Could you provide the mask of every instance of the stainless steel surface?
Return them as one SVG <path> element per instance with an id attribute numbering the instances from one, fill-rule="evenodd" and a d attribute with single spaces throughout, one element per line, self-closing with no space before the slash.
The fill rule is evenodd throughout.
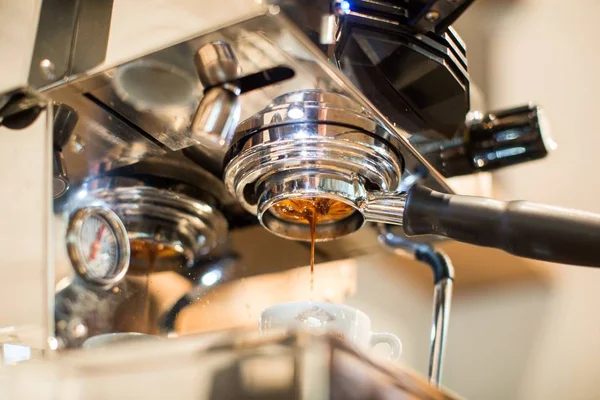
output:
<path id="1" fill-rule="evenodd" d="M 189 135 L 189 125 L 191 117 L 197 108 L 202 93 L 200 85 L 194 71 L 188 71 L 176 63 L 165 62 L 160 58 L 150 57 L 136 61 L 106 72 L 104 76 L 93 78 L 93 82 L 86 82 L 95 88 L 89 92 L 99 103 L 114 109 L 121 115 L 167 147 L 171 150 L 178 150 L 196 143 Z M 173 54 L 177 55 L 177 51 L 171 51 L 168 55 Z"/>
<path id="2" fill-rule="evenodd" d="M 241 73 L 241 68 L 233 50 L 229 44 L 223 41 L 217 41 L 202 46 L 196 53 L 194 57 L 194 63 L 201 82 L 204 87 L 216 86 L 233 81 L 239 77 Z"/>
<path id="3" fill-rule="evenodd" d="M 397 187 L 402 170 L 402 164 L 395 152 L 389 150 L 388 140 L 394 141 L 386 131 L 377 125 L 361 107 L 343 95 L 310 90 L 285 95 L 277 99 L 267 108 L 240 125 L 229 156 L 231 160 L 225 172 L 225 182 L 232 193 L 236 194 L 246 209 L 255 213 L 256 208 L 242 196 L 243 186 L 248 184 L 261 177 L 275 171 L 280 171 L 284 162 L 287 170 L 304 168 L 310 166 L 323 164 L 323 168 L 346 174 L 347 177 L 362 175 L 378 187 L 391 191 Z M 274 157 L 266 157 L 272 153 Z"/>
<path id="4" fill-rule="evenodd" d="M 190 128 L 192 136 L 211 158 L 217 162 L 222 159 L 232 139 L 240 119 L 241 111 L 239 99 L 240 90 L 234 81 L 239 77 L 241 70 L 239 63 L 232 48 L 227 42 L 217 41 L 203 46 L 197 51 L 194 57 L 194 62 L 200 81 L 205 88 L 204 94 L 192 119 Z"/>
<path id="5" fill-rule="evenodd" d="M 105 58 L 108 44 L 113 0 L 43 0 L 41 4 L 36 40 L 28 79 L 31 86 L 38 89 L 51 85 L 64 78 L 85 72 L 102 63 Z"/>
<path id="6" fill-rule="evenodd" d="M 144 158 L 155 155 L 164 155 L 166 151 L 145 137 L 141 135 L 125 121 L 116 116 L 107 113 L 96 103 L 89 98 L 71 93 L 57 94 L 53 96 L 54 100 L 67 105 L 77 110 L 79 120 L 67 142 L 63 144 L 62 150 L 71 183 L 77 185 L 89 177 L 93 177 L 103 172 L 119 167 L 132 164 Z"/>
<path id="7" fill-rule="evenodd" d="M 308 89 L 284 94 L 272 100 L 270 104 L 244 121 L 238 126 L 234 141 L 242 143 L 247 137 L 267 128 L 288 124 L 296 124 L 316 122 L 321 122 L 352 127 L 374 134 L 386 140 L 390 138 L 389 133 L 379 126 L 366 109 L 358 103 L 345 95 L 340 93 L 329 92 L 319 89 Z"/>
<path id="8" fill-rule="evenodd" d="M 30 70 L 37 69 L 44 58 L 56 63 L 59 57 L 46 56 L 33 62 L 34 47 L 38 36 L 40 44 L 46 38 L 46 45 L 41 50 L 47 54 L 59 51 L 63 57 L 68 57 L 69 45 L 64 43 L 73 40 L 73 32 L 65 29 L 72 26 L 72 13 L 77 11 L 76 3 L 86 9 L 79 13 L 79 22 L 86 22 L 76 30 L 79 39 L 75 44 L 78 51 L 74 52 L 73 74 L 56 83 L 60 85 L 77 77 L 91 75 L 171 45 L 184 39 L 201 35 L 265 13 L 269 5 L 247 0 L 226 0 L 215 2 L 176 0 L 157 0 L 147 7 L 140 7 L 137 2 L 114 2 L 110 0 L 90 1 L 24 1 L 1 0 L 0 5 L 3 11 L 0 16 L 0 52 L 11 55 L 11 62 L 0 65 L 0 94 L 22 87 L 35 86 L 30 80 Z M 59 15 L 44 22 L 44 33 L 37 34 L 42 3 L 47 4 L 50 14 Z M 102 50 L 106 53 L 102 62 L 98 63 Z M 58 39 L 48 43 L 49 37 Z M 101 45 L 108 38 L 107 47 Z M 112 3 L 112 14 L 108 5 Z M 132 21 L 131 15 L 137 16 Z"/>
<path id="9" fill-rule="evenodd" d="M 220 209 L 224 209 L 239 208 L 236 200 L 227 190 L 220 178 L 211 173 L 205 168 L 205 163 L 200 165 L 191 161 L 182 152 L 176 152 L 158 156 L 145 158 L 145 159 L 134 164 L 124 167 L 112 171 L 115 176 L 132 177 L 135 181 L 140 181 L 135 177 L 151 177 L 150 181 L 155 180 L 159 180 L 173 183 L 173 185 L 167 184 L 164 188 L 179 192 L 177 187 L 181 185 L 196 188 L 199 192 L 199 197 L 208 203 L 213 204 Z"/>
<path id="10" fill-rule="evenodd" d="M 448 326 L 453 285 L 453 279 L 445 278 L 436 283 L 433 300 L 433 321 L 431 335 L 431 344 L 429 365 L 428 372 L 429 381 L 435 387 L 440 387 L 441 383 L 446 337 Z"/>
<path id="11" fill-rule="evenodd" d="M 123 223 L 115 213 L 110 209 L 103 206 L 89 206 L 78 209 L 71 215 L 67 232 L 67 250 L 74 269 L 86 282 L 106 290 L 115 287 L 124 277 L 128 270 L 130 261 L 130 248 L 128 235 Z M 86 220 L 94 217 L 99 218 L 108 226 L 115 239 L 112 243 L 115 247 L 116 264 L 108 271 L 94 271 L 89 264 L 83 248 L 82 234 Z"/>
<path id="12" fill-rule="evenodd" d="M 57 76 L 56 67 L 54 63 L 50 60 L 46 58 L 40 61 L 39 66 L 39 72 L 44 79 L 48 82 L 51 82 L 55 80 Z"/>
<path id="13" fill-rule="evenodd" d="M 115 95 L 121 101 L 139 112 L 154 112 L 166 114 L 188 106 L 198 94 L 197 82 L 193 77 L 181 68 L 156 59 L 143 59 L 125 65 L 114 70 L 114 79 L 111 85 Z M 110 79 L 110 75 L 105 78 Z"/>
<path id="14" fill-rule="evenodd" d="M 131 262 L 138 270 L 152 268 L 154 272 L 184 268 L 190 268 L 210 254 L 215 255 L 225 244 L 227 233 L 227 223 L 221 212 L 204 202 L 185 195 L 141 185 L 109 187 L 92 191 L 89 197 L 100 199 L 110 206 L 122 219 L 127 230 L 129 239 L 141 241 L 151 245 L 167 247 L 179 254 L 167 259 L 156 258 L 155 265 L 148 265 L 148 259 L 137 259 L 133 255 Z"/>
<path id="15" fill-rule="evenodd" d="M 284 65 L 293 69 L 296 76 L 288 81 L 240 95 L 241 118 L 249 118 L 264 108 L 264 106 L 280 95 L 300 90 L 325 89 L 349 94 L 377 123 L 367 122 L 380 127 L 378 135 L 383 137 L 402 153 L 408 170 L 412 170 L 423 161 L 414 151 L 400 132 L 386 121 L 348 82 L 344 77 L 329 64 L 314 46 L 276 10 L 266 8 L 270 11 L 264 16 L 251 19 L 223 29 L 170 46 L 112 69 L 105 70 L 91 77 L 83 77 L 51 90 L 51 97 L 74 96 L 84 94 L 112 116 L 127 121 L 144 136 L 148 134 L 170 150 L 183 149 L 197 144 L 190 132 L 191 122 L 202 97 L 201 84 L 193 57 L 199 49 L 208 44 L 218 42 L 228 43 L 238 59 L 240 68 L 247 74 L 257 73 L 266 69 Z M 429 185 L 445 191 L 449 190 L 433 170 L 428 179 Z M 165 93 L 173 93 L 173 96 L 161 96 Z M 216 166 L 220 164 L 218 159 L 213 161 Z M 182 90 L 172 90 L 181 86 Z"/>
<path id="16" fill-rule="evenodd" d="M 60 348 L 77 348 L 89 337 L 100 334 L 128 331 L 158 334 L 160 330 L 158 308 L 168 309 L 180 297 L 184 296 L 196 282 L 204 284 L 209 282 L 204 273 L 212 272 L 211 266 L 223 259 L 222 253 L 229 250 L 227 240 L 227 222 L 219 210 L 204 201 L 174 191 L 147 186 L 134 178 L 113 177 L 90 181 L 73 192 L 65 213 L 71 215 L 71 222 L 67 233 L 69 254 L 72 266 L 83 279 L 62 279 L 68 283 L 57 286 L 55 315 L 57 319 L 56 334 Z M 79 238 L 83 220 L 99 212 L 108 221 L 122 221 L 121 228 L 113 227 L 118 239 L 116 244 L 120 250 L 119 268 L 114 268 L 109 276 L 99 276 L 96 268 L 93 274 L 89 273 L 81 248 Z M 150 291 L 154 280 L 162 282 L 161 293 Z M 86 332 L 74 335 L 73 326 L 84 326 Z"/>

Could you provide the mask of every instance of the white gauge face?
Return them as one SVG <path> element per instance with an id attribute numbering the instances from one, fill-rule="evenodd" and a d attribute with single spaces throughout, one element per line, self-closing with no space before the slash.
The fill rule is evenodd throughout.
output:
<path id="1" fill-rule="evenodd" d="M 118 216 L 112 211 L 104 207 L 85 207 L 76 211 L 71 217 L 69 225 L 67 247 L 75 271 L 87 281 L 105 288 L 113 287 L 123 278 L 127 271 L 129 266 L 130 248 L 126 230 Z"/>
<path id="2" fill-rule="evenodd" d="M 86 266 L 87 274 L 89 278 L 107 278 L 111 276 L 118 267 L 120 257 L 116 235 L 114 231 L 109 225 L 104 217 L 97 215 L 91 215 L 83 221 L 80 237 L 81 250 Z"/>

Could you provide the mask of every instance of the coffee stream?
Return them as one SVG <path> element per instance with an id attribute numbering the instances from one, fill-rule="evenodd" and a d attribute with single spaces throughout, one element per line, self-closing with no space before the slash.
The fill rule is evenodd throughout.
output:
<path id="1" fill-rule="evenodd" d="M 326 198 L 304 198 L 300 199 L 284 200 L 273 205 L 272 212 L 279 217 L 285 219 L 302 223 L 308 223 L 310 227 L 311 254 L 310 259 L 310 290 L 312 296 L 314 289 L 314 275 L 315 253 L 316 227 L 318 224 L 336 221 L 344 218 L 355 212 L 352 207 L 342 202 Z"/>

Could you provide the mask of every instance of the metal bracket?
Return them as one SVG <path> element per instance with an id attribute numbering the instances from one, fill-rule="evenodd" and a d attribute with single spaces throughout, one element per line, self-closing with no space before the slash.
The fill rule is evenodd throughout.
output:
<path id="1" fill-rule="evenodd" d="M 68 76 L 84 72 L 101 63 L 105 59 L 108 43 L 113 4 L 113 0 L 43 0 L 40 12 L 40 16 L 29 76 L 29 84 L 34 88 L 39 89 L 50 85 Z"/>

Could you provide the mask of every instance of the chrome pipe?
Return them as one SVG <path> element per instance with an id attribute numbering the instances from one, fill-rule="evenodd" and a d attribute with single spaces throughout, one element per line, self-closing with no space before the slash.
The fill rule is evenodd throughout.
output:
<path id="1" fill-rule="evenodd" d="M 431 267 L 434 277 L 433 316 L 432 322 L 428 374 L 428 380 L 432 386 L 437 387 L 441 385 L 442 370 L 445 352 L 446 336 L 449 320 L 454 277 L 454 268 L 448 256 L 441 251 L 434 249 L 430 244 L 418 243 L 392 233 L 388 225 L 378 224 L 379 232 L 378 239 L 383 246 L 427 264 Z"/>
<path id="2" fill-rule="evenodd" d="M 433 317 L 431 335 L 430 355 L 428 373 L 428 378 L 433 387 L 439 387 L 441 383 L 442 371 L 445 348 L 446 336 L 448 325 L 453 287 L 453 279 L 449 278 L 444 278 L 435 284 L 433 302 Z"/>

